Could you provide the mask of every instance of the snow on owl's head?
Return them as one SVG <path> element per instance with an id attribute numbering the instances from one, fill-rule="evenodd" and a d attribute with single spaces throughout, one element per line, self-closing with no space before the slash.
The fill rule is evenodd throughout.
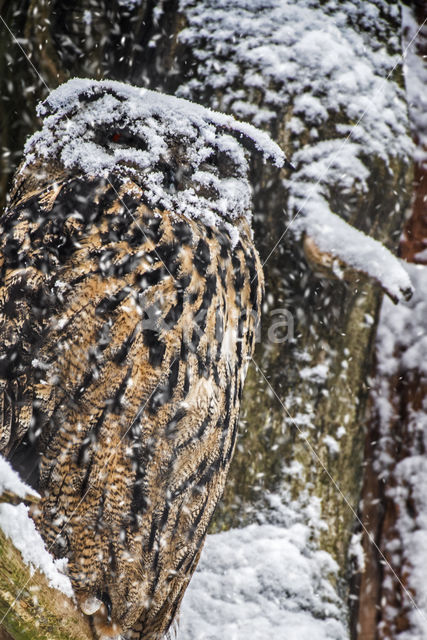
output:
<path id="1" fill-rule="evenodd" d="M 215 224 L 220 220 L 234 226 L 244 219 L 250 222 L 251 212 L 251 191 L 248 179 L 248 165 L 245 150 L 248 146 L 254 147 L 280 167 L 286 162 L 282 151 L 267 135 L 250 125 L 182 99 L 113 81 L 97 81 L 85 79 L 73 79 L 56 89 L 38 107 L 38 115 L 43 118 L 43 128 L 28 140 L 21 172 L 37 161 L 55 159 L 66 172 L 109 177 L 111 173 L 130 179 L 143 189 L 147 204 L 153 208 L 165 209 L 203 220 L 207 224 Z"/>

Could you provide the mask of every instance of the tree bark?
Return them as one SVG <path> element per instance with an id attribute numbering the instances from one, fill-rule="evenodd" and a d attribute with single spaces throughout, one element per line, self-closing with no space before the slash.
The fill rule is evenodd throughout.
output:
<path id="1" fill-rule="evenodd" d="M 418 494 L 416 467 L 409 473 L 401 473 L 403 469 L 415 461 L 424 466 L 427 442 L 423 428 L 426 412 L 427 377 L 421 366 L 414 366 L 407 358 L 416 341 L 425 335 L 426 325 L 420 318 L 419 325 L 406 336 L 391 332 L 390 338 L 394 348 L 393 357 L 397 364 L 397 370 L 387 373 L 374 368 L 373 377 L 375 381 L 370 404 L 370 419 L 366 442 L 361 517 L 366 529 L 375 541 L 374 547 L 365 532 L 363 542 L 366 558 L 366 569 L 361 578 L 358 620 L 360 637 L 367 640 L 397 640 L 404 631 L 411 638 L 424 637 L 423 631 L 418 635 L 416 604 L 421 596 L 414 587 L 411 577 L 420 560 L 402 533 L 402 520 L 413 536 L 425 536 L 423 529 L 423 507 Z M 418 128 L 418 122 L 412 120 L 411 125 L 415 145 L 418 149 L 414 165 L 413 193 L 410 214 L 405 224 L 400 246 L 400 254 L 407 262 L 427 266 L 425 250 L 427 244 L 427 178 L 426 149 L 422 142 L 427 130 Z M 424 27 L 414 40 L 414 52 L 422 66 L 427 54 L 427 32 Z M 421 28 L 427 18 L 427 8 L 424 2 L 407 2 L 413 9 L 413 14 Z M 425 290 L 415 292 L 414 306 L 425 301 Z M 378 408 L 378 401 L 388 406 L 388 417 L 384 418 Z M 414 104 L 414 110 L 422 113 L 422 105 Z M 421 618 L 425 616 L 424 604 L 421 600 Z M 409 72 L 407 82 L 412 82 Z"/>

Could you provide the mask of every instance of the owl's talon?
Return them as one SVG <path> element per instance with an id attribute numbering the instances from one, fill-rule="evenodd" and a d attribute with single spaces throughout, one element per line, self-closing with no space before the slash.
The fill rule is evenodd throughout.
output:
<path id="1" fill-rule="evenodd" d="M 98 611 L 102 604 L 102 601 L 97 598 L 93 596 L 90 596 L 80 603 L 80 607 L 83 613 L 87 615 L 92 615 Z"/>

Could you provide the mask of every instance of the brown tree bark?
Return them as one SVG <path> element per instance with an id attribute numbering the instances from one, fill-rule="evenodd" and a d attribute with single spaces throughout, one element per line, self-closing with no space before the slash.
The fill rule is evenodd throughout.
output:
<path id="1" fill-rule="evenodd" d="M 399 364 L 398 371 L 386 376 L 387 394 L 380 401 L 388 403 L 391 418 L 385 424 L 378 412 L 378 391 L 383 372 L 373 372 L 376 382 L 370 405 L 370 419 L 365 448 L 364 479 L 361 506 L 361 519 L 375 542 L 375 547 L 365 534 L 363 544 L 366 557 L 366 569 L 361 578 L 358 620 L 360 640 L 397 640 L 401 631 L 417 637 L 413 626 L 418 596 L 410 578 L 417 561 L 403 539 L 399 523 L 404 518 L 414 533 L 420 528 L 421 506 L 416 494 L 416 478 L 402 477 L 398 466 L 418 456 L 425 458 L 426 446 L 422 428 L 422 416 L 425 412 L 425 400 L 427 393 L 427 378 L 421 369 L 410 366 L 405 358 L 411 347 L 411 336 L 407 336 L 404 347 L 396 333 L 394 356 Z M 427 258 L 422 253 L 427 248 L 427 165 L 418 152 L 414 163 L 413 194 L 410 214 L 405 224 L 400 246 L 400 256 L 408 262 L 427 265 Z M 421 30 L 414 41 L 414 50 L 420 61 L 425 60 L 427 53 L 427 30 L 421 28 L 427 18 L 427 6 L 421 2 L 410 2 Z M 421 136 L 426 132 L 417 130 L 417 122 L 411 122 L 415 146 L 422 152 Z M 425 325 L 420 324 L 413 338 L 415 340 L 425 333 Z M 416 291 L 415 304 L 425 297 L 425 291 Z M 381 468 L 380 460 L 389 459 L 389 469 Z M 398 499 L 398 495 L 406 496 L 405 500 Z"/>

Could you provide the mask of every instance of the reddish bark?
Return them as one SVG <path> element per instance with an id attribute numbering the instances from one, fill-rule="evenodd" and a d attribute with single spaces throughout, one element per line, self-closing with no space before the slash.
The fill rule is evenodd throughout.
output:
<path id="1" fill-rule="evenodd" d="M 427 264 L 427 164 L 417 163 L 414 167 L 414 198 L 411 217 L 406 223 L 400 249 L 402 257 L 409 262 Z M 425 255 L 420 255 L 422 251 Z"/>
<path id="2" fill-rule="evenodd" d="M 427 264 L 427 161 L 416 161 L 414 165 L 414 179 L 413 183 L 414 195 L 412 210 L 411 215 L 405 226 L 400 249 L 401 255 L 406 261 L 418 263 Z M 413 45 L 418 56 L 422 60 L 427 60 L 427 32 L 424 27 L 418 35 Z M 427 18 L 427 4 L 424 2 L 414 2 L 414 11 L 417 21 L 420 26 L 424 25 Z M 420 132 L 414 131 L 414 142 L 418 147 L 420 144 Z M 425 256 L 418 255 L 425 250 Z"/>
<path id="3" fill-rule="evenodd" d="M 398 463 L 409 456 L 425 455 L 425 445 L 420 433 L 411 422 L 411 414 L 422 409 L 422 404 L 427 394 L 427 378 L 419 371 L 406 369 L 401 362 L 401 369 L 389 382 L 390 396 L 388 400 L 395 414 L 390 424 L 390 437 L 384 453 L 389 454 L 391 462 L 386 482 L 379 478 L 379 469 L 376 463 L 376 447 L 381 436 L 378 417 L 372 402 L 365 452 L 364 484 L 362 493 L 361 516 L 364 525 L 376 543 L 374 545 L 365 533 L 362 544 L 365 554 L 365 572 L 360 576 L 358 587 L 359 597 L 353 635 L 358 640 L 397 640 L 400 632 L 410 629 L 411 622 L 410 613 L 417 598 L 408 583 L 413 561 L 403 543 L 396 525 L 402 509 L 405 509 L 405 516 L 413 521 L 413 530 L 417 529 L 417 506 L 410 483 L 404 487 L 394 473 Z M 414 166 L 413 203 L 410 217 L 405 226 L 399 253 L 406 261 L 427 265 L 427 162 L 417 161 Z M 427 53 L 427 37 L 421 32 L 414 44 L 419 56 L 426 59 Z M 427 17 L 427 4 L 415 3 L 414 12 L 421 26 Z M 395 488 L 403 489 L 406 493 L 406 499 L 403 505 L 392 498 Z M 419 148 L 420 141 L 416 131 L 413 139 Z"/>

